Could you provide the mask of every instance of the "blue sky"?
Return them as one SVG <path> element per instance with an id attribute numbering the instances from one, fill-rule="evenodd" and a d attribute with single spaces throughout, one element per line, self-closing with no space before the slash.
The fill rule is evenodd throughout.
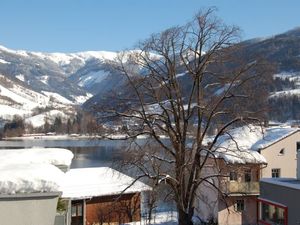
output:
<path id="1" fill-rule="evenodd" d="M 289 30 L 300 25 L 300 0 L 294 0 L 181 0 L 0 0 L 0 44 L 13 49 L 20 49 L 50 52 L 73 52 L 91 50 L 103 50 L 116 51 L 131 47 L 138 41 L 146 38 L 151 34 L 175 25 L 182 25 L 192 18 L 197 11 L 204 7 L 214 6 L 218 8 L 217 15 L 227 23 L 240 26 L 243 31 L 242 35 L 243 39 L 269 36 Z"/>

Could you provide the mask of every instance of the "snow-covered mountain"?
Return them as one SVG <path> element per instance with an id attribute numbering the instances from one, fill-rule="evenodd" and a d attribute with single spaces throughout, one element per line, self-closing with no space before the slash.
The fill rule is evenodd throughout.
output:
<path id="1" fill-rule="evenodd" d="M 103 89 L 107 90 L 117 83 L 112 80 L 116 79 L 119 83 L 120 79 L 112 77 L 118 76 L 109 71 L 108 61 L 114 59 L 117 53 L 113 52 L 99 51 L 91 51 L 75 53 L 51 53 L 33 52 L 21 50 L 12 50 L 0 45 L 0 118 L 9 119 L 15 114 L 23 116 L 31 121 L 30 117 L 41 118 L 37 117 L 36 108 L 48 108 L 52 110 L 58 110 L 67 111 L 75 105 L 80 105 L 95 94 L 99 94 Z M 52 114 L 57 111 L 52 111 L 47 114 Z"/>
<path id="2" fill-rule="evenodd" d="M 45 117 L 49 115 L 53 117 L 57 116 L 66 117 L 66 115 L 70 115 L 74 114 L 74 108 L 73 110 L 74 103 L 62 96 L 56 93 L 42 91 L 42 93 L 37 92 L 32 90 L 27 87 L 22 85 L 22 82 L 17 81 L 13 81 L 4 76 L 0 74 L 0 118 L 3 120 L 11 120 L 15 114 L 25 118 L 26 121 L 32 123 L 33 126 L 36 127 L 43 125 L 34 118 L 38 115 L 45 115 L 39 118 L 43 124 Z"/>
<path id="3" fill-rule="evenodd" d="M 261 59 L 273 68 L 272 78 L 266 89 L 270 92 L 269 101 L 269 118 L 275 121 L 300 120 L 300 29 L 299 27 L 284 33 L 266 38 L 257 38 L 239 43 L 242 48 L 239 53 L 244 59 L 250 63 L 259 58 Z M 109 98 L 105 99 L 102 95 L 95 95 L 85 103 L 84 107 L 88 108 L 89 107 L 94 108 L 95 105 L 107 104 L 105 101 L 109 101 L 109 104 L 116 104 Z M 183 88 L 189 90 L 188 74 L 178 68 L 178 76 L 181 83 L 183 83 Z M 215 95 L 225 90 L 226 90 L 226 85 L 216 90 Z M 119 88 L 119 90 L 124 90 L 125 88 Z M 128 94 L 125 91 L 124 95 Z"/>
<path id="4" fill-rule="evenodd" d="M 108 73 L 106 60 L 113 60 L 116 56 L 116 52 L 93 51 L 74 53 L 48 53 L 34 52 L 19 50 L 13 50 L 0 46 L 0 73 L 10 78 L 15 78 L 23 82 L 36 91 L 41 91 L 56 92 L 74 102 L 80 103 L 90 97 L 88 94 L 93 83 L 97 83 L 106 78 Z"/>

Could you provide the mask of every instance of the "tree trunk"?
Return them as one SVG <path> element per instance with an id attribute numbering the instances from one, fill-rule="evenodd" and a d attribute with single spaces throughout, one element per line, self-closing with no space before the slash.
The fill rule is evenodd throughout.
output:
<path id="1" fill-rule="evenodd" d="M 192 218 L 193 217 L 184 211 L 180 209 L 178 209 L 178 224 L 181 225 L 193 225 Z"/>

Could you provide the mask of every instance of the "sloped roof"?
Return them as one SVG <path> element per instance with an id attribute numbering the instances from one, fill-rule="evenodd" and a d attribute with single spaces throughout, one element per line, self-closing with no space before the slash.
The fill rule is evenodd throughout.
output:
<path id="1" fill-rule="evenodd" d="M 113 169 L 106 167 L 97 167 L 95 168 L 86 168 L 72 169 L 67 172 L 63 183 L 62 184 L 61 189 L 63 193 L 62 197 L 66 198 L 77 199 L 83 199 L 98 196 L 117 195 L 123 193 L 133 193 L 142 191 L 151 190 L 151 187 L 137 180 L 133 185 L 134 179 L 128 176 Z"/>
<path id="2" fill-rule="evenodd" d="M 300 130 L 297 128 L 285 127 L 281 127 L 263 128 L 259 126 L 251 125 L 247 125 L 231 130 L 227 133 L 221 136 L 218 140 L 215 147 L 215 156 L 219 158 L 223 158 L 226 162 L 231 163 L 239 163 L 243 164 L 248 163 L 266 163 L 266 159 L 259 153 L 257 151 L 265 148 Z"/>

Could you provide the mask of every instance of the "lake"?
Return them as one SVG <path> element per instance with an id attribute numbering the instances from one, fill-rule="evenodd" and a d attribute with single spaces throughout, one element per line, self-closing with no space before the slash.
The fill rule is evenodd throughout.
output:
<path id="1" fill-rule="evenodd" d="M 33 139 L 28 140 L 24 140 L 4 140 L 0 141 L 0 149 L 7 149 L 28 148 L 35 147 L 58 148 L 65 148 L 70 150 L 74 153 L 74 157 L 71 166 L 71 168 L 96 167 L 105 166 L 111 166 L 114 162 L 121 157 L 122 153 L 126 149 L 128 145 L 128 141 L 122 140 L 100 140 L 96 139 L 62 140 Z"/>

